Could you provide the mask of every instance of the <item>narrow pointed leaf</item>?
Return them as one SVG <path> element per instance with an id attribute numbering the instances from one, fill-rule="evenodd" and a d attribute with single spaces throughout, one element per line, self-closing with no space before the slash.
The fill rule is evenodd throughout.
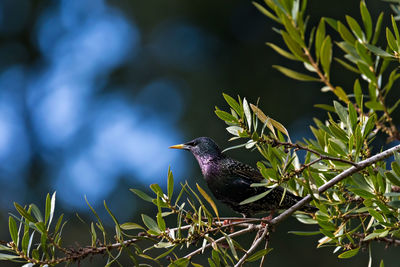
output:
<path id="1" fill-rule="evenodd" d="M 369 41 L 372 36 L 372 21 L 371 16 L 366 6 L 365 1 L 361 1 L 360 4 L 360 8 L 362 19 L 364 26 L 365 31 L 367 36 L 367 41 Z"/>
<path id="2" fill-rule="evenodd" d="M 330 36 L 327 36 L 323 42 L 322 44 L 321 51 L 321 56 L 320 54 L 321 62 L 322 66 L 327 77 L 329 77 L 330 67 L 332 56 L 332 45 Z"/>
<path id="3" fill-rule="evenodd" d="M 353 256 L 357 255 L 357 254 L 359 250 L 359 248 L 355 248 L 357 249 L 349 250 L 344 252 L 339 255 L 338 254 L 338 258 L 344 259 L 353 257 Z"/>
<path id="4" fill-rule="evenodd" d="M 269 43 L 265 43 L 273 49 L 279 54 L 282 56 L 292 60 L 299 60 L 299 59 L 290 53 L 276 45 L 272 43 L 271 43 L 267 42 Z"/>
<path id="5" fill-rule="evenodd" d="M 284 67 L 276 65 L 273 65 L 274 68 L 278 70 L 285 75 L 291 78 L 302 81 L 320 81 L 320 79 L 304 74 L 300 73 Z"/>
<path id="6" fill-rule="evenodd" d="M 148 195 L 140 190 L 136 189 L 129 189 L 130 191 L 134 193 L 138 196 L 144 200 L 148 202 L 152 202 L 153 200 L 153 198 Z"/>
<path id="7" fill-rule="evenodd" d="M 262 193 L 251 197 L 246 199 L 239 203 L 239 205 L 243 205 L 251 203 L 261 199 L 271 192 L 274 189 L 272 188 Z"/>
<path id="8" fill-rule="evenodd" d="M 214 211 L 217 217 L 219 218 L 219 215 L 218 210 L 215 203 L 209 195 L 196 183 L 197 189 L 210 205 Z"/>
<path id="9" fill-rule="evenodd" d="M 168 180 L 167 189 L 168 195 L 168 199 L 171 199 L 173 195 L 174 184 L 174 180 L 172 171 L 171 171 L 169 167 L 168 172 Z"/>
<path id="10" fill-rule="evenodd" d="M 9 219 L 9 230 L 12 241 L 17 245 L 19 241 L 18 235 L 18 231 L 16 223 L 13 217 L 10 216 Z"/>
<path id="11" fill-rule="evenodd" d="M 143 222 L 148 228 L 148 229 L 153 231 L 154 232 L 158 234 L 161 233 L 161 230 L 160 230 L 156 221 L 147 215 L 146 214 L 142 214 L 142 218 Z"/>

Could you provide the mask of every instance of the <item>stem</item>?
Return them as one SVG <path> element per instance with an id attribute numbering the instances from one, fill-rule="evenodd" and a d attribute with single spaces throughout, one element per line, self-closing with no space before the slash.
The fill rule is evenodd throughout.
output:
<path id="1" fill-rule="evenodd" d="M 318 193 L 322 193 L 344 179 L 375 163 L 384 159 L 392 155 L 396 152 L 400 151 L 400 145 L 391 148 L 373 156 L 356 164 L 356 165 L 349 168 L 344 171 L 323 185 L 318 189 Z M 270 221 L 270 224 L 274 225 L 278 224 L 283 221 L 306 204 L 312 200 L 312 195 L 308 195 L 294 205 L 278 216 L 274 218 Z"/>
<path id="2" fill-rule="evenodd" d="M 255 225 L 251 224 L 247 227 L 249 228 L 243 229 L 241 230 L 228 235 L 229 237 L 233 237 L 245 234 L 246 233 L 254 231 L 258 229 L 260 227 Z M 194 256 L 198 254 L 204 250 L 212 245 L 212 243 L 208 243 L 207 245 L 196 250 L 186 255 L 184 258 L 188 258 L 189 259 Z M 218 243 L 226 239 L 225 236 L 222 237 L 214 241 L 214 243 Z"/>
<path id="3" fill-rule="evenodd" d="M 235 265 L 235 267 L 237 267 L 242 266 L 245 261 L 251 253 L 253 253 L 260 244 L 262 241 L 266 236 L 268 232 L 268 226 L 266 226 L 262 234 L 253 244 L 249 249 L 243 256 Z"/>

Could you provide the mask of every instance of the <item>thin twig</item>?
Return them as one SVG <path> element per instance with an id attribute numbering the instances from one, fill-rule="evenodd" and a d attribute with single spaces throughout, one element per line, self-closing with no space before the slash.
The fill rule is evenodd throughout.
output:
<path id="1" fill-rule="evenodd" d="M 262 234 L 252 245 L 248 250 L 242 257 L 235 265 L 235 267 L 238 267 L 243 265 L 243 264 L 250 254 L 252 254 L 260 244 L 267 234 L 268 232 L 268 224 L 265 228 L 264 226 L 264 230 Z"/>
<path id="2" fill-rule="evenodd" d="M 248 228 L 240 230 L 236 232 L 232 233 L 227 236 L 232 237 L 233 237 L 245 234 L 246 233 L 254 231 L 258 229 L 259 229 L 260 226 L 255 226 L 257 225 L 250 224 L 248 227 Z M 213 244 L 211 243 L 210 243 L 205 246 L 198 249 L 186 255 L 184 258 L 190 258 L 198 254 L 203 251 L 203 249 L 210 247 Z M 226 237 L 224 236 L 214 241 L 213 243 L 218 243 L 226 239 Z"/>
<path id="3" fill-rule="evenodd" d="M 388 157 L 392 155 L 396 152 L 400 151 L 400 144 L 382 152 L 362 161 L 351 167 L 347 169 L 320 187 L 319 187 L 318 191 L 320 194 L 324 192 L 339 182 L 355 173 L 356 173 L 367 167 Z M 308 195 L 278 216 L 274 218 L 270 221 L 270 224 L 274 225 L 278 224 L 287 218 L 306 204 L 312 200 L 312 195 Z"/>
<path id="4" fill-rule="evenodd" d="M 269 233 L 267 234 L 265 240 L 266 238 L 264 249 L 266 250 L 268 249 L 269 241 L 270 236 Z M 261 258 L 260 265 L 258 266 L 262 267 L 264 265 L 265 257 L 267 255 L 265 255 Z"/>
<path id="5" fill-rule="evenodd" d="M 328 160 L 340 162 L 355 166 L 358 164 L 352 161 L 340 158 L 325 155 L 315 150 L 301 145 L 296 143 L 284 142 L 274 139 L 273 142 L 278 146 L 283 146 L 293 148 L 310 152 L 318 156 L 319 157 L 316 161 L 315 159 L 314 161 L 304 165 L 305 166 L 307 167 L 318 162 L 322 160 Z"/>
<path id="6" fill-rule="evenodd" d="M 360 238 L 360 242 L 364 243 L 368 243 L 374 240 L 379 241 L 381 241 L 387 243 L 388 245 L 393 244 L 397 246 L 398 245 L 400 245 L 400 241 L 399 239 L 383 237 L 376 237 L 368 240 L 364 240 L 365 236 L 365 234 L 355 233 L 351 234 L 355 237 Z"/>

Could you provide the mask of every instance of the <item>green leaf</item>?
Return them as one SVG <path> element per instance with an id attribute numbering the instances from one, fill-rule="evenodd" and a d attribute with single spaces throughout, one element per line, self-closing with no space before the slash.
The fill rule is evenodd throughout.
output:
<path id="1" fill-rule="evenodd" d="M 185 258 L 181 258 L 173 262 L 168 265 L 170 267 L 187 267 L 189 265 L 190 261 L 189 259 Z"/>
<path id="2" fill-rule="evenodd" d="M 389 205 L 395 208 L 400 208 L 400 200 L 394 200 L 389 202 L 388 201 L 388 205 Z"/>
<path id="3" fill-rule="evenodd" d="M 136 189 L 132 189 L 134 188 L 130 189 L 129 190 L 144 200 L 148 202 L 152 202 L 153 200 L 153 198 L 148 195 L 140 190 Z"/>
<path id="4" fill-rule="evenodd" d="M 168 199 L 171 199 L 173 194 L 174 184 L 174 180 L 172 172 L 169 166 L 168 171 L 168 180 L 167 189 L 168 195 Z"/>
<path id="5" fill-rule="evenodd" d="M 364 62 L 367 65 L 372 67 L 374 64 L 374 62 L 373 62 L 369 52 L 364 45 L 359 42 L 356 42 L 355 44 L 356 50 L 358 54 Z"/>
<path id="6" fill-rule="evenodd" d="M 266 9 L 262 6 L 256 2 L 252 2 L 255 7 L 263 14 L 275 21 L 279 23 L 280 21 L 279 19 Z"/>
<path id="7" fill-rule="evenodd" d="M 146 214 L 142 214 L 142 219 L 145 225 L 147 226 L 149 230 L 151 230 L 156 233 L 159 234 L 161 233 L 161 231 L 158 226 L 157 222 L 147 215 Z"/>
<path id="8" fill-rule="evenodd" d="M 157 213 L 157 223 L 160 230 L 161 228 L 161 231 L 165 231 L 166 229 L 166 224 L 164 219 L 163 219 L 161 211 Z"/>
<path id="9" fill-rule="evenodd" d="M 18 235 L 18 231 L 16 223 L 13 217 L 10 216 L 9 219 L 9 230 L 11 238 L 15 245 L 18 245 L 19 241 Z"/>
<path id="10" fill-rule="evenodd" d="M 334 106 L 337 114 L 338 114 L 339 118 L 342 122 L 346 124 L 348 121 L 348 116 L 347 109 L 340 104 L 340 103 L 336 101 L 332 101 L 334 102 Z"/>
<path id="11" fill-rule="evenodd" d="M 289 231 L 288 233 L 301 236 L 309 236 L 318 235 L 322 233 L 319 231 L 308 232 L 302 231 Z"/>
<path id="12" fill-rule="evenodd" d="M 356 248 L 356 249 L 349 250 L 344 252 L 339 255 L 338 254 L 338 258 L 345 259 L 353 257 L 356 255 L 357 255 L 358 252 L 360 248 Z"/>
<path id="13" fill-rule="evenodd" d="M 353 33 L 359 40 L 359 41 L 363 41 L 365 38 L 364 34 L 360 26 L 356 20 L 350 16 L 346 15 L 346 20 L 351 29 Z"/>
<path id="14" fill-rule="evenodd" d="M 289 34 L 284 31 L 280 31 L 281 34 L 285 43 L 289 49 L 296 58 L 301 61 L 309 62 L 308 58 L 307 58 L 302 49 L 300 45 L 296 42 L 293 39 Z"/>
<path id="15" fill-rule="evenodd" d="M 219 218 L 218 210 L 214 202 L 210 196 L 196 183 L 197 189 L 210 205 L 214 211 L 217 217 Z"/>
<path id="16" fill-rule="evenodd" d="M 48 192 L 46 196 L 45 212 L 45 223 L 46 225 L 49 219 L 51 206 L 50 194 Z"/>
<path id="17" fill-rule="evenodd" d="M 394 175 L 394 174 L 389 171 L 385 172 L 386 179 L 387 178 L 393 185 L 400 186 L 400 179 Z"/>
<path id="18" fill-rule="evenodd" d="M 163 192 L 161 188 L 158 184 L 151 184 L 150 187 L 156 195 L 157 195 L 161 197 L 163 196 Z"/>
<path id="19" fill-rule="evenodd" d="M 388 113 L 390 114 L 397 108 L 400 103 L 400 99 L 398 99 L 393 106 L 389 108 Z"/>
<path id="20" fill-rule="evenodd" d="M 296 61 L 301 60 L 290 53 L 286 51 L 278 46 L 272 43 L 267 42 L 266 44 L 276 51 L 276 52 L 282 56 L 292 60 L 298 60 Z"/>
<path id="21" fill-rule="evenodd" d="M 361 197 L 365 199 L 370 199 L 375 198 L 375 195 L 367 191 L 357 188 L 349 188 L 349 192 L 350 191 Z"/>
<path id="22" fill-rule="evenodd" d="M 397 42 L 394 36 L 388 27 L 386 29 L 386 36 L 388 44 L 392 51 L 398 52 L 399 51 L 398 47 Z"/>
<path id="23" fill-rule="evenodd" d="M 29 237 L 30 239 L 29 231 L 25 231 L 22 239 L 21 246 L 22 249 L 25 254 L 27 255 L 28 253 Z"/>
<path id="24" fill-rule="evenodd" d="M 246 199 L 239 203 L 239 205 L 243 205 L 251 203 L 263 198 L 264 197 L 274 189 L 272 188 L 262 193 L 251 197 Z"/>
<path id="25" fill-rule="evenodd" d="M 111 211 L 107 205 L 105 200 L 104 199 L 103 204 L 104 206 L 110 216 L 114 222 L 116 230 L 117 237 L 118 241 L 121 237 L 121 230 L 120 225 L 117 219 L 113 213 Z"/>
<path id="26" fill-rule="evenodd" d="M 362 96 L 363 96 L 361 87 L 358 79 L 355 80 L 357 81 L 355 81 L 353 89 L 355 97 L 356 102 L 358 107 L 360 107 L 362 110 Z"/>
<path id="27" fill-rule="evenodd" d="M 356 73 L 360 73 L 360 71 L 344 61 L 338 58 L 334 58 L 335 60 L 336 61 L 342 65 L 342 66 L 351 71 Z"/>
<path id="28" fill-rule="evenodd" d="M 397 46 L 398 47 L 400 46 L 399 44 L 400 40 L 400 36 L 397 26 L 396 21 L 393 15 L 391 15 L 391 18 L 393 30 L 396 38 Z"/>
<path id="29" fill-rule="evenodd" d="M 372 114 L 368 119 L 364 126 L 362 130 L 363 134 L 363 137 L 366 138 L 374 128 L 376 119 L 376 114 Z"/>
<path id="30" fill-rule="evenodd" d="M 372 36 L 372 20 L 369 12 L 367 8 L 364 0 L 360 2 L 360 8 L 362 19 L 366 33 L 367 37 L 367 41 L 369 41 Z"/>
<path id="31" fill-rule="evenodd" d="M 375 101 L 367 101 L 365 104 L 366 107 L 373 110 L 378 111 L 382 111 L 384 110 L 384 106 L 379 102 Z"/>
<path id="32" fill-rule="evenodd" d="M 400 176 L 400 165 L 395 161 L 394 160 L 391 164 L 391 167 L 392 169 L 399 178 Z"/>
<path id="33" fill-rule="evenodd" d="M 352 129 L 355 129 L 357 123 L 358 117 L 357 113 L 354 107 L 353 103 L 349 102 L 348 104 L 349 118 L 350 119 L 349 121 Z"/>
<path id="34" fill-rule="evenodd" d="M 237 123 L 238 121 L 238 119 L 234 117 L 234 116 L 229 113 L 226 112 L 218 109 L 217 110 L 216 108 L 215 113 L 221 120 L 232 123 Z"/>
<path id="35" fill-rule="evenodd" d="M 276 65 L 273 65 L 273 67 L 285 75 L 291 78 L 302 81 L 320 81 L 320 79 L 304 74 L 300 73 L 284 67 Z"/>
<path id="36" fill-rule="evenodd" d="M 138 224 L 131 222 L 126 222 L 128 223 L 124 223 L 120 225 L 121 229 L 127 230 L 142 229 L 144 230 L 144 228 Z"/>
<path id="37" fill-rule="evenodd" d="M 385 222 L 385 220 L 383 216 L 379 213 L 373 209 L 369 209 L 368 211 L 372 217 L 373 216 L 378 222 L 381 222 L 379 223 Z"/>
<path id="38" fill-rule="evenodd" d="M 325 39 L 325 30 L 326 32 L 325 25 L 325 21 L 323 17 L 322 19 L 321 19 L 316 32 L 315 43 L 315 48 L 317 59 L 318 60 L 319 58 L 322 44 Z"/>
<path id="39" fill-rule="evenodd" d="M 43 217 L 38 207 L 34 204 L 30 204 L 30 206 L 31 210 L 37 221 L 42 222 L 43 222 Z"/>
<path id="40" fill-rule="evenodd" d="M 355 45 L 354 44 L 356 40 L 354 37 L 347 28 L 346 26 L 339 21 L 337 22 L 338 30 L 338 31 L 341 36 L 343 40 L 351 44 L 351 45 Z"/>
<path id="41" fill-rule="evenodd" d="M 360 62 L 357 62 L 357 66 L 361 73 L 365 75 L 369 80 L 375 84 L 377 83 L 377 79 L 375 75 L 371 69 L 367 66 L 364 64 Z"/>
<path id="42" fill-rule="evenodd" d="M 292 20 L 290 20 L 287 16 L 283 16 L 282 15 L 281 20 L 287 32 L 300 47 L 305 47 L 305 43 L 300 34 L 300 32 L 293 24 Z"/>
<path id="43" fill-rule="evenodd" d="M 37 222 L 35 218 L 30 214 L 21 206 L 18 203 L 14 202 L 14 205 L 17 210 L 20 214 L 20 215 L 29 221 L 33 222 Z"/>
<path id="44" fill-rule="evenodd" d="M 341 87 L 337 86 L 334 91 L 333 91 L 336 96 L 341 100 L 346 103 L 350 102 L 349 101 L 348 97 L 344 90 Z"/>
<path id="45" fill-rule="evenodd" d="M 324 17 L 324 19 L 331 27 L 337 31 L 338 31 L 338 21 L 334 19 L 326 17 Z"/>
<path id="46" fill-rule="evenodd" d="M 381 30 L 382 27 L 381 27 L 383 19 L 384 12 L 381 12 L 377 20 L 377 22 L 376 24 L 373 38 L 371 42 L 372 45 L 376 44 L 379 39 L 380 34 Z"/>
<path id="47" fill-rule="evenodd" d="M 0 260 L 8 261 L 17 260 L 15 259 L 20 259 L 20 256 L 13 255 L 9 254 L 6 254 L 0 253 Z"/>
<path id="48" fill-rule="evenodd" d="M 395 57 L 391 54 L 387 52 L 379 47 L 377 47 L 373 45 L 367 43 L 363 44 L 372 52 L 377 55 L 381 57 L 388 57 L 393 58 Z"/>
<path id="49" fill-rule="evenodd" d="M 322 44 L 321 51 L 321 56 L 320 54 L 321 59 L 321 63 L 324 70 L 326 76 L 329 77 L 330 67 L 331 62 L 332 58 L 332 45 L 330 36 L 327 36 L 323 42 Z"/>
<path id="50" fill-rule="evenodd" d="M 334 106 L 333 108 L 332 106 L 325 104 L 315 104 L 314 107 L 319 108 L 326 110 L 330 112 L 335 112 Z"/>
<path id="51" fill-rule="evenodd" d="M 240 105 L 235 99 L 228 95 L 224 93 L 223 92 L 223 96 L 225 100 L 234 111 L 241 116 L 242 116 L 241 114 L 243 113 Z"/>
<path id="52" fill-rule="evenodd" d="M 227 233 L 222 232 L 230 248 L 232 254 L 236 260 L 239 260 L 239 258 L 236 251 L 235 246 L 233 243 L 232 239 L 226 234 Z"/>
<path id="53" fill-rule="evenodd" d="M 273 248 L 266 248 L 268 249 L 263 249 L 258 251 L 247 258 L 246 262 L 253 262 L 261 258 L 269 253 L 272 249 Z"/>

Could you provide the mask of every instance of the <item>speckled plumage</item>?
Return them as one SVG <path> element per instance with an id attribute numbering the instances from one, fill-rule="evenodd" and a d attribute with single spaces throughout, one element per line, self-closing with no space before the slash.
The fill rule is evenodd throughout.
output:
<path id="1" fill-rule="evenodd" d="M 301 198 L 287 191 L 281 204 L 280 203 L 284 190 L 281 186 L 275 188 L 263 198 L 249 204 L 241 205 L 239 203 L 248 198 L 262 193 L 270 189 L 263 187 L 251 187 L 250 184 L 262 182 L 264 178 L 258 170 L 248 165 L 228 157 L 221 153 L 220 149 L 212 139 L 207 137 L 200 137 L 179 146 L 172 146 L 172 148 L 179 148 L 191 151 L 197 160 L 201 169 L 203 176 L 207 183 L 209 188 L 216 198 L 230 207 L 235 211 L 247 217 L 259 213 L 272 212 L 278 209 L 286 209 L 298 202 Z M 315 212 L 317 208 L 307 205 L 300 210 L 310 212 Z"/>

